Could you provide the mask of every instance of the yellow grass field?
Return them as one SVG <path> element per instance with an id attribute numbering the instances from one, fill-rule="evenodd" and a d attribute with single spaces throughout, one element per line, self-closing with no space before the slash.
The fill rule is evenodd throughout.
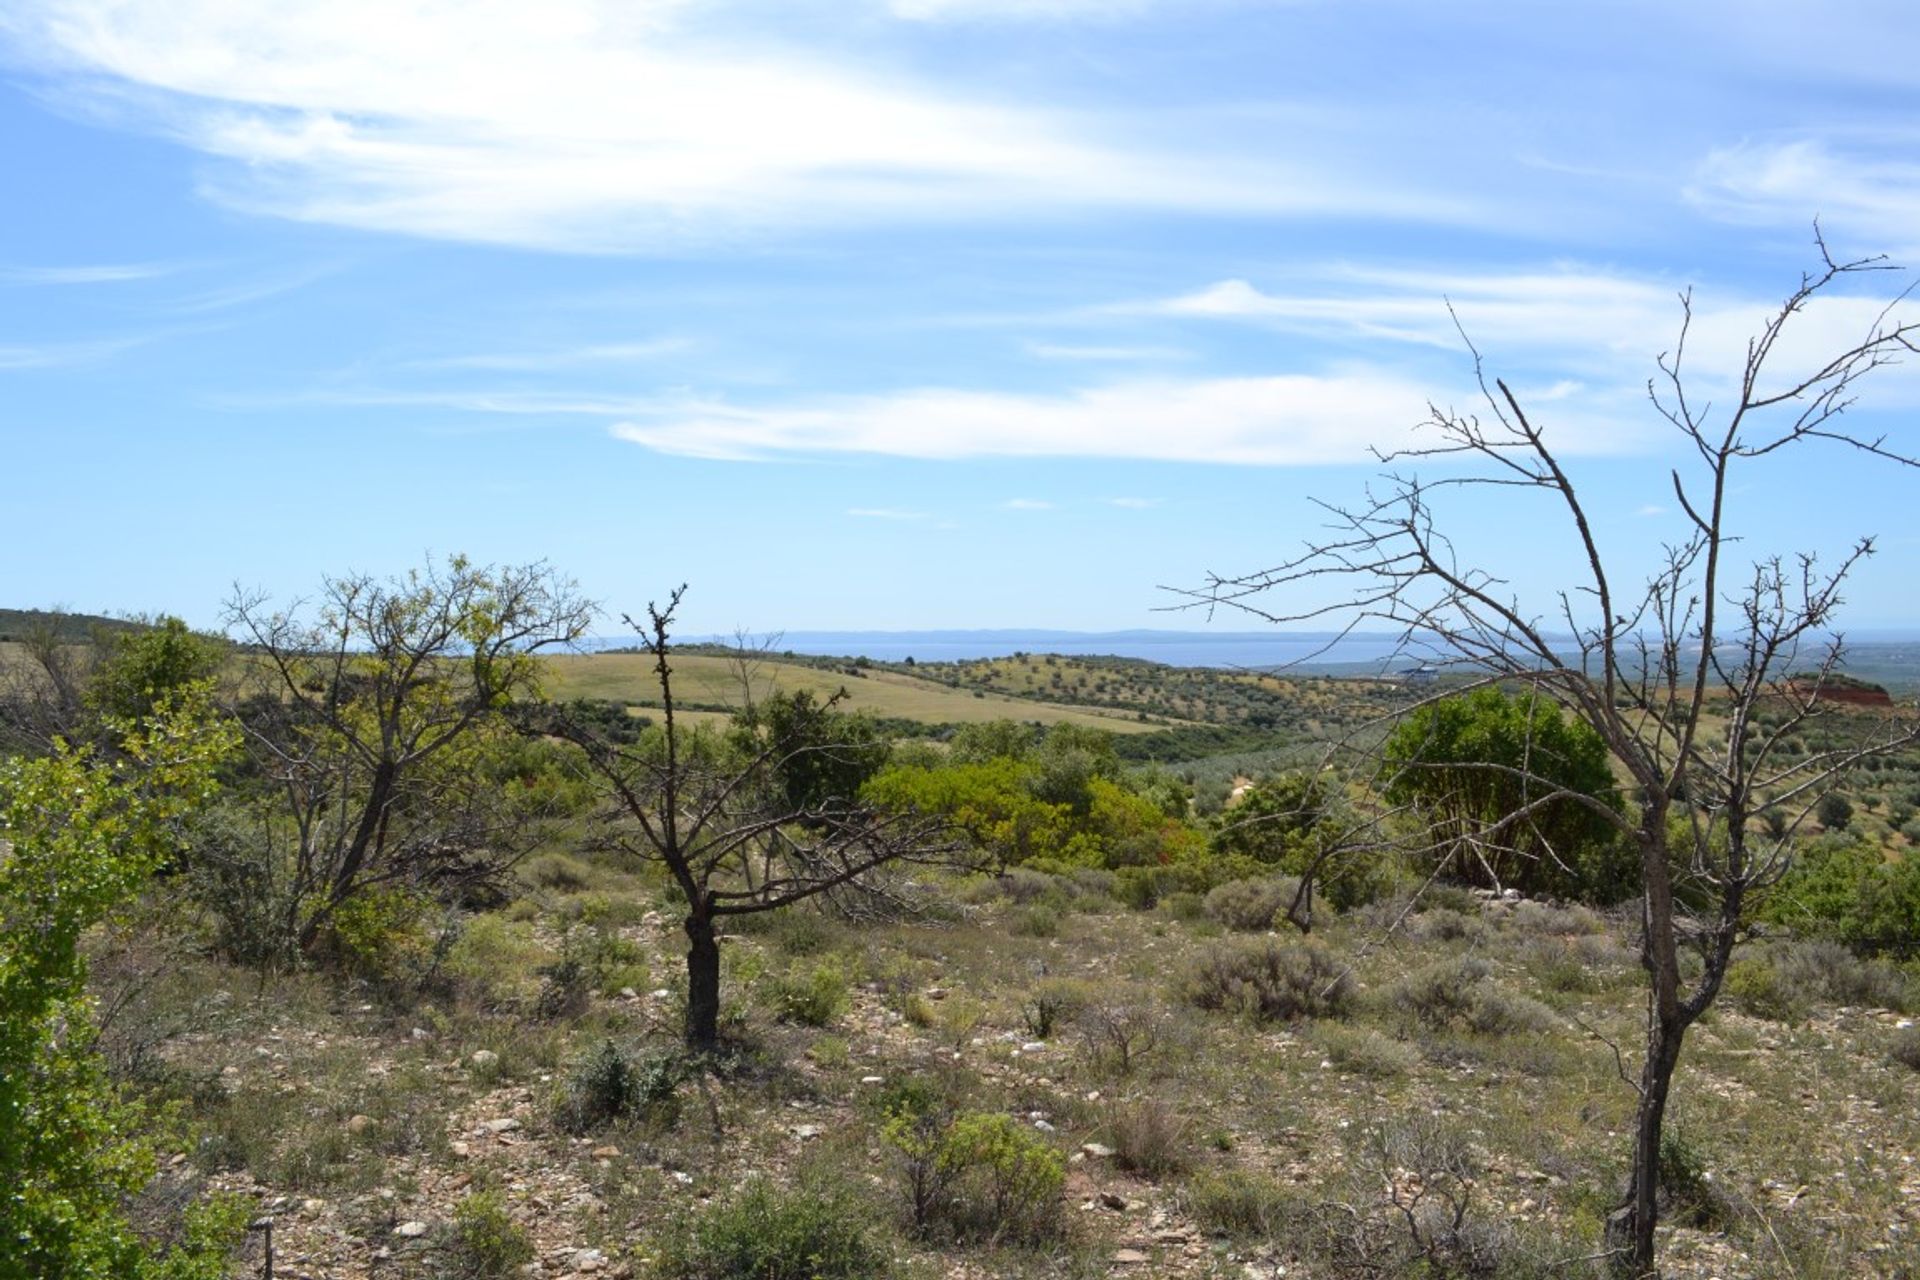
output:
<path id="1" fill-rule="evenodd" d="M 754 670 L 755 696 L 778 690 L 806 689 L 823 698 L 844 687 L 849 695 L 843 704 L 849 710 L 932 723 L 972 723 L 1003 719 L 1076 724 L 1120 733 L 1149 732 L 1166 726 L 1142 723 L 1126 715 L 989 694 L 981 696 L 896 672 L 875 671 L 858 678 L 807 666 L 765 661 Z M 584 697 L 623 701 L 636 706 L 658 705 L 658 692 L 647 654 L 589 654 L 548 657 L 547 695 L 556 699 Z M 676 700 L 691 703 L 739 705 L 743 697 L 738 669 L 731 660 L 715 656 L 685 655 L 673 658 Z"/>

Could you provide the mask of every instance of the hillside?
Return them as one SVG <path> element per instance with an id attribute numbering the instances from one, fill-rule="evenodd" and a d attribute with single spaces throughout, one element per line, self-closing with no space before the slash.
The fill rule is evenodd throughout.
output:
<path id="1" fill-rule="evenodd" d="M 756 698 L 772 691 L 806 690 L 824 698 L 843 688 L 848 692 L 843 705 L 850 710 L 931 724 L 962 724 L 1011 719 L 1049 724 L 1068 723 L 1126 734 L 1146 733 L 1167 726 L 1166 718 L 1144 721 L 1120 707 L 1075 706 L 960 688 L 902 670 L 787 661 L 771 659 L 754 663 L 751 678 Z M 658 707 L 659 697 L 649 657 L 634 652 L 553 656 L 545 660 L 550 678 L 547 693 L 556 699 L 591 698 L 621 701 L 638 708 Z M 740 667 L 731 659 L 710 654 L 677 654 L 673 661 L 677 700 L 698 710 L 712 711 L 742 705 Z"/>

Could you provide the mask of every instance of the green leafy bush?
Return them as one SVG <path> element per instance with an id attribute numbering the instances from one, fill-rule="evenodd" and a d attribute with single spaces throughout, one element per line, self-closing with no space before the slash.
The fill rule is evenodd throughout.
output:
<path id="1" fill-rule="evenodd" d="M 769 979 L 766 984 L 766 995 L 776 1017 L 782 1021 L 817 1027 L 829 1026 L 847 1011 L 850 1005 L 848 983 L 842 967 L 831 960 L 824 960 L 805 970 L 795 970 Z"/>
<path id="2" fill-rule="evenodd" d="M 658 1240 L 655 1274 L 663 1280 L 877 1280 L 891 1272 L 890 1258 L 865 1222 L 862 1209 L 839 1190 L 812 1188 L 781 1189 L 763 1177 L 754 1177 L 733 1196 L 692 1211 L 670 1226 Z"/>
<path id="3" fill-rule="evenodd" d="M 513 1220 L 498 1194 L 493 1192 L 479 1192 L 467 1196 L 455 1206 L 452 1221 L 445 1235 L 444 1249 L 455 1274 L 475 1280 L 503 1280 L 537 1257 L 535 1247 L 526 1230 Z"/>
<path id="4" fill-rule="evenodd" d="M 79 946 L 81 935 L 134 898 L 152 873 L 173 858 L 179 821 L 212 793 L 214 763 L 232 747 L 232 733 L 213 722 L 191 696 L 165 702 L 159 714 L 145 726 L 117 726 L 121 753 L 111 764 L 61 745 L 50 757 L 0 759 L 0 984 L 0 1254 L 0 1280 L 108 1276 L 121 1280 L 213 1280 L 226 1274 L 226 1256 L 243 1221 L 228 1203 L 210 1203 L 188 1212 L 180 1242 L 164 1251 L 141 1242 L 126 1221 L 124 1206 L 150 1179 L 156 1166 L 150 1144 L 139 1136 L 142 1117 L 119 1099 L 99 1058 L 85 985 L 87 966 Z"/>
<path id="5" fill-rule="evenodd" d="M 401 886 L 365 888 L 340 902 L 332 915 L 330 925 L 335 957 L 350 974 L 378 982 L 404 982 L 422 975 L 432 957 L 437 937 L 429 923 L 435 906 L 431 899 Z"/>
<path id="6" fill-rule="evenodd" d="M 1064 1157 L 1033 1130 L 1004 1114 L 966 1113 L 956 1118 L 941 1136 L 936 1162 L 946 1184 L 942 1215 L 958 1234 L 971 1238 L 1032 1244 L 1050 1237 L 1057 1229 L 1065 1171 Z"/>

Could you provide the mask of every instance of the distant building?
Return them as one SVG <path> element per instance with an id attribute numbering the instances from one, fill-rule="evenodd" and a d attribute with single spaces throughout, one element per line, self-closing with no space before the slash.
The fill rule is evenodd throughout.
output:
<path id="1" fill-rule="evenodd" d="M 1399 674 L 1402 682 L 1410 686 L 1427 686 L 1436 683 L 1440 672 L 1435 666 L 1425 664 L 1403 671 Z"/>

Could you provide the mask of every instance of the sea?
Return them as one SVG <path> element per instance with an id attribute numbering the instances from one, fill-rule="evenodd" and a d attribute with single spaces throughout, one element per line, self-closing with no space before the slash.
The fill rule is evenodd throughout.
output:
<path id="1" fill-rule="evenodd" d="M 1327 671 L 1396 670 L 1420 665 L 1425 656 L 1405 647 L 1399 637 L 1390 635 L 1281 632 L 1211 633 L 1137 630 L 1099 633 L 1036 630 L 891 632 L 829 631 L 788 632 L 772 641 L 772 651 L 818 656 L 862 657 L 882 662 L 942 663 L 1032 653 L 1079 657 L 1106 656 L 1138 659 L 1170 666 L 1257 669 L 1284 667 Z M 734 643 L 730 636 L 709 638 L 712 643 Z"/>

